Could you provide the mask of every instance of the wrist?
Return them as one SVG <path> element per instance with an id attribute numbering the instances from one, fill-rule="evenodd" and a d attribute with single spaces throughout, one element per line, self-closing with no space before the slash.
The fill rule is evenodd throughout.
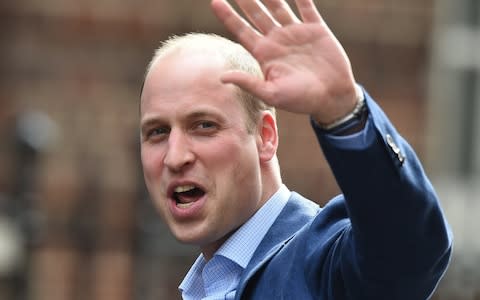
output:
<path id="1" fill-rule="evenodd" d="M 352 111 L 351 111 L 346 115 L 331 122 L 327 124 L 317 123 L 321 130 L 323 130 L 326 134 L 341 135 L 346 135 L 361 131 L 364 127 L 368 116 L 368 110 L 365 101 L 365 99 L 362 88 L 356 84 L 356 103 Z"/>

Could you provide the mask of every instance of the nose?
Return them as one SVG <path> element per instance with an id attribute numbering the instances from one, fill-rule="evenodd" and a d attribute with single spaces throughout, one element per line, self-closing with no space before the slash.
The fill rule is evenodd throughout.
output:
<path id="1" fill-rule="evenodd" d="M 173 172 L 179 172 L 183 171 L 186 167 L 191 165 L 194 161 L 194 155 L 191 148 L 188 138 L 183 132 L 179 131 L 172 130 L 169 135 L 168 140 L 168 147 L 164 159 L 164 164 L 167 168 Z"/>

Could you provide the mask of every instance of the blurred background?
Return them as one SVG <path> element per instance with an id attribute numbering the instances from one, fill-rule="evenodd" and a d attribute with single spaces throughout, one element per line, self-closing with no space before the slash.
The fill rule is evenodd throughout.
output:
<path id="1" fill-rule="evenodd" d="M 138 113 L 139 95 L 145 68 L 159 42 L 168 36 L 192 31 L 213 32 L 229 36 L 214 17 L 206 0 L 23 0 L 0 2 L 0 300 L 83 300 L 178 299 L 177 286 L 198 253 L 197 249 L 178 244 L 163 225 L 145 193 L 139 157 Z M 480 300 L 480 294 L 480 196 L 480 39 L 480 2 L 476 0 L 316 0 L 321 12 L 349 54 L 357 78 L 379 103 L 416 150 L 437 189 L 455 235 L 455 251 L 450 268 L 433 296 L 437 300 Z M 279 153 L 284 179 L 289 187 L 323 204 L 339 191 L 316 143 L 306 118 L 282 112 L 279 117 L 281 139 Z"/>

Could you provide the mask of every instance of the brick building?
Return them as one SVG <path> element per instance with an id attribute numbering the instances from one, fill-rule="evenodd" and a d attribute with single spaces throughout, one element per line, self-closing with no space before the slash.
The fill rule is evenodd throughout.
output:
<path id="1" fill-rule="evenodd" d="M 193 31 L 213 32 L 228 35 L 210 12 L 207 1 L 190 0 L 122 1 L 25 0 L 2 2 L 0 8 L 0 137 L 3 142 L 0 146 L 0 208 L 6 212 L 1 215 L 22 235 L 14 256 L 20 261 L 1 274 L 0 299 L 64 300 L 101 299 L 178 299 L 176 288 L 195 256 L 195 250 L 176 243 L 159 220 L 144 191 L 138 153 L 138 100 L 144 69 L 159 41 L 171 34 Z M 402 133 L 422 157 L 425 152 L 425 115 L 429 45 L 432 28 L 433 4 L 431 0 L 401 1 L 372 0 L 368 1 L 325 0 L 317 2 L 325 19 L 337 35 L 349 54 L 357 78 L 381 104 Z M 322 204 L 338 192 L 338 188 L 313 137 L 306 118 L 288 113 L 279 112 L 280 145 L 279 154 L 285 182 L 292 188 Z M 437 294 L 435 299 L 446 299 Z"/>

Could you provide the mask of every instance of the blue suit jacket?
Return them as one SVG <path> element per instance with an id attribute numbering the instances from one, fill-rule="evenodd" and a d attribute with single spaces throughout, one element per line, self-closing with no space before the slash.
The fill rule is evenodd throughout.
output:
<path id="1" fill-rule="evenodd" d="M 313 125 L 319 141 L 343 194 L 333 199 L 323 208 L 294 193 L 254 254 L 241 279 L 236 294 L 236 299 L 300 299 L 341 300 L 345 299 L 366 300 L 420 300 L 428 299 L 447 267 L 451 253 L 451 236 L 434 191 L 412 149 L 399 135 L 378 106 L 367 94 L 366 99 L 370 112 L 370 121 L 375 126 L 376 140 L 365 150 L 349 150 L 334 148 L 323 136 L 320 130 Z"/>

